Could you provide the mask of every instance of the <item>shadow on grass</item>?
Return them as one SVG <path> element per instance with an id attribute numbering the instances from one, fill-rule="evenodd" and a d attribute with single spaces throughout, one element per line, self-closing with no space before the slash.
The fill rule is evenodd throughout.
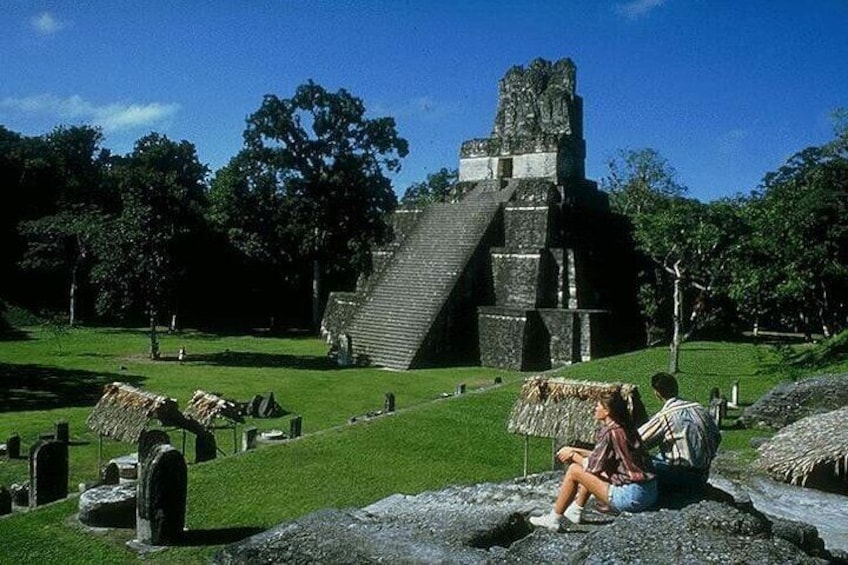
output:
<path id="1" fill-rule="evenodd" d="M 183 538 L 176 544 L 182 546 L 201 546 L 218 545 L 234 543 L 249 537 L 265 531 L 263 528 L 246 526 L 244 527 L 238 527 L 214 529 L 187 530 L 183 532 Z"/>
<path id="2" fill-rule="evenodd" d="M 93 407 L 102 395 L 104 386 L 109 383 L 116 381 L 126 382 L 133 385 L 139 385 L 145 378 L 116 373 L 99 373 L 81 370 L 74 370 L 38 365 L 20 365 L 0 363 L 0 412 L 14 412 L 57 408 L 87 406 Z"/>
<path id="3" fill-rule="evenodd" d="M 26 341 L 32 339 L 29 333 L 15 328 L 0 326 L 0 342 L 21 341 Z"/>
<path id="4" fill-rule="evenodd" d="M 268 367 L 313 370 L 335 370 L 339 368 L 327 356 L 298 356 L 286 354 L 279 354 L 257 353 L 225 351 L 220 353 L 191 355 L 187 359 L 193 363 L 203 363 L 214 365 L 232 367 Z"/>

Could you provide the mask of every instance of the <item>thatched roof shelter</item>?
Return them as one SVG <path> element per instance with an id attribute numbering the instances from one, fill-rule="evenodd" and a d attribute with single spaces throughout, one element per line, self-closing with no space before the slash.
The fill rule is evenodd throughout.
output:
<path id="1" fill-rule="evenodd" d="M 596 382 L 536 376 L 526 380 L 510 415 L 507 426 L 509 432 L 533 436 L 554 438 L 569 442 L 590 444 L 594 443 L 595 435 L 598 425 L 594 418 L 594 409 L 597 401 L 601 394 L 612 391 L 619 392 L 627 402 L 632 416 L 638 425 L 648 418 L 636 385 L 621 383 Z"/>
<path id="2" fill-rule="evenodd" d="M 848 490 L 848 406 L 825 413 L 806 417 L 783 428 L 767 442 L 759 447 L 759 457 L 755 464 L 777 480 L 804 486 L 815 486 L 821 488 L 820 482 L 828 483 L 832 487 L 834 482 L 841 483 L 841 490 Z"/>
<path id="3" fill-rule="evenodd" d="M 216 418 L 224 418 L 234 423 L 243 423 L 244 419 L 235 403 L 208 392 L 197 390 L 194 394 L 188 405 L 183 412 L 183 415 L 200 423 L 204 428 L 208 428 L 212 427 Z"/>
<path id="4" fill-rule="evenodd" d="M 137 443 L 141 434 L 153 419 L 157 420 L 164 426 L 173 426 L 195 431 L 198 426 L 180 413 L 176 401 L 164 396 L 141 390 L 125 383 L 114 382 L 104 387 L 104 392 L 86 422 L 90 429 L 110 438 L 131 443 Z"/>

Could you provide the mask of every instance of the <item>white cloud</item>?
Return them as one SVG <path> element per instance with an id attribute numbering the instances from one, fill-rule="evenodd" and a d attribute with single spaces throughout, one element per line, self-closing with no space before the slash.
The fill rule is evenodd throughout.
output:
<path id="1" fill-rule="evenodd" d="M 630 19 L 635 19 L 646 15 L 653 10 L 662 6 L 665 2 L 665 0 L 631 0 L 631 1 L 619 4 L 617 4 L 615 9 L 618 14 Z"/>
<path id="2" fill-rule="evenodd" d="M 99 106 L 91 103 L 76 95 L 66 98 L 61 98 L 51 95 L 39 95 L 22 98 L 6 98 L 0 101 L 0 108 L 5 108 L 29 114 L 51 115 L 64 120 L 84 120 L 101 127 L 107 132 L 111 132 L 142 127 L 164 122 L 173 116 L 181 107 L 177 104 L 165 104 L 156 102 L 145 104 L 116 103 Z"/>
<path id="3" fill-rule="evenodd" d="M 30 19 L 30 23 L 34 30 L 42 35 L 52 35 L 67 27 L 68 23 L 57 19 L 53 14 L 45 11 Z"/>

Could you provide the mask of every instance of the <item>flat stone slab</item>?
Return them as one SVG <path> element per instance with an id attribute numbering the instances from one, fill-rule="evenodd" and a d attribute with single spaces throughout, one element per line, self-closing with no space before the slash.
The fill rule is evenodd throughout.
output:
<path id="1" fill-rule="evenodd" d="M 117 457 L 110 460 L 109 463 L 115 463 L 118 467 L 119 471 L 119 475 L 121 479 L 133 480 L 137 479 L 138 459 L 138 453 L 132 453 L 126 455 Z"/>
<path id="2" fill-rule="evenodd" d="M 119 484 L 117 485 L 104 485 L 87 490 L 80 495 L 79 502 L 79 510 L 78 519 L 84 524 L 95 527 L 124 528 L 134 528 L 136 517 L 136 484 Z"/>
<path id="3" fill-rule="evenodd" d="M 710 479 L 710 483 L 740 499 L 749 498 L 756 509 L 770 516 L 790 521 L 807 523 L 814 527 L 828 549 L 848 552 L 848 497 L 835 494 L 774 481 L 763 477 L 755 476 L 747 477 L 744 481 L 725 478 L 714 474 Z"/>
<path id="4" fill-rule="evenodd" d="M 549 511 L 561 479 L 561 473 L 549 473 L 505 482 L 453 487 L 412 496 L 396 494 L 361 509 L 326 509 L 299 518 L 218 550 L 211 562 L 220 564 L 255 563 L 444 563 L 472 564 L 565 562 L 574 563 L 810 563 L 826 563 L 832 555 L 807 553 L 801 547 L 773 534 L 770 520 L 747 504 L 704 500 L 677 510 L 665 509 L 613 518 L 587 507 L 584 524 L 569 525 L 557 533 L 531 527 L 527 516 Z M 819 548 L 821 540 L 817 538 L 805 546 Z"/>

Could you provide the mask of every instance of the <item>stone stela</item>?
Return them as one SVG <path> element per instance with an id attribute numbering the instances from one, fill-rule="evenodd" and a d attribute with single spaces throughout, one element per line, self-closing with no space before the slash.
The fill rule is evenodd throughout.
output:
<path id="1" fill-rule="evenodd" d="M 29 506 L 32 508 L 58 500 L 66 498 L 68 494 L 69 467 L 68 460 L 68 447 L 66 443 L 60 441 L 50 440 L 38 442 L 30 448 L 30 495 Z"/>
<path id="2" fill-rule="evenodd" d="M 175 448 L 166 444 L 153 445 L 141 461 L 137 496 L 136 541 L 147 545 L 171 545 L 183 539 L 185 523 L 187 490 L 187 467 L 183 455 Z"/>

